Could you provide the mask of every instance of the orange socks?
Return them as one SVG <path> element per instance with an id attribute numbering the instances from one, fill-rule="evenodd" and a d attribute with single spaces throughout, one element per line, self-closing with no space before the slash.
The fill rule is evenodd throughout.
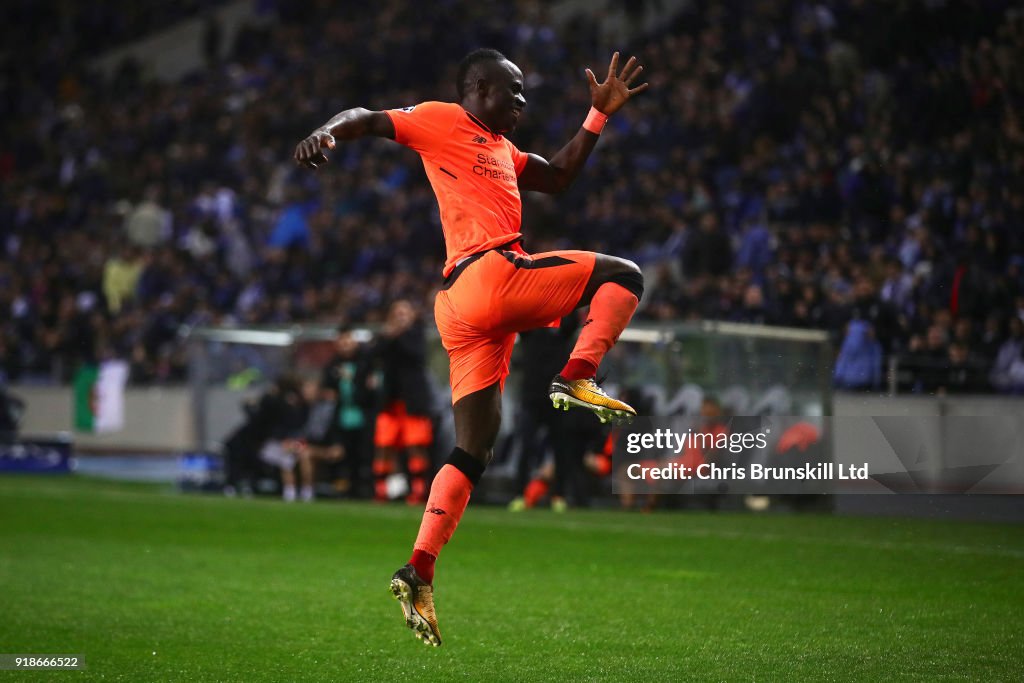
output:
<path id="1" fill-rule="evenodd" d="M 432 483 L 428 500 L 414 548 L 428 552 L 436 557 L 451 537 L 469 501 L 472 485 L 466 475 L 450 464 L 446 464 L 435 477 Z"/>
<path id="2" fill-rule="evenodd" d="M 425 510 L 410 562 L 424 581 L 433 582 L 434 563 L 442 548 L 452 536 L 467 506 L 471 491 L 483 472 L 484 465 L 457 447 L 433 480 Z"/>
<path id="3" fill-rule="evenodd" d="M 614 282 L 605 282 L 595 293 L 592 298 L 588 316 L 568 362 L 560 374 L 566 379 L 582 379 L 593 377 L 605 354 L 614 344 L 629 322 L 639 302 L 638 297 L 626 288 Z"/>
<path id="4" fill-rule="evenodd" d="M 422 504 L 426 502 L 426 477 L 431 465 L 430 461 L 422 451 L 415 449 L 408 455 L 408 465 L 410 491 L 407 497 L 407 503 L 414 504 Z"/>
<path id="5" fill-rule="evenodd" d="M 375 480 L 374 492 L 374 500 L 380 502 L 384 502 L 388 500 L 387 489 L 387 479 L 394 471 L 394 464 L 390 459 L 379 457 L 375 457 L 372 464 L 373 472 Z"/>

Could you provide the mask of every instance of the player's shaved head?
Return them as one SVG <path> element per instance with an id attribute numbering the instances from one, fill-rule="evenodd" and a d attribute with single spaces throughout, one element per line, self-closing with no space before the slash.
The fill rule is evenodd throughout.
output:
<path id="1" fill-rule="evenodd" d="M 486 78 L 490 73 L 489 69 L 501 62 L 509 61 L 502 53 L 495 49 L 489 48 L 479 48 L 466 55 L 459 64 L 456 79 L 457 92 L 460 99 L 464 98 L 466 94 L 480 77 Z"/>

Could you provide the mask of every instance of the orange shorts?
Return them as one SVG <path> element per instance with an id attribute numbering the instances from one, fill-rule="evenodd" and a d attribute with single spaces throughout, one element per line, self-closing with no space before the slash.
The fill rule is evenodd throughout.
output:
<path id="1" fill-rule="evenodd" d="M 594 268 L 596 255 L 592 252 L 576 251 L 555 251 L 531 255 L 509 250 L 494 250 L 488 252 L 465 268 L 450 287 L 439 292 L 435 301 L 435 320 L 450 361 L 450 378 L 453 404 L 467 395 L 498 382 L 502 389 L 509 370 L 509 363 L 516 333 L 553 325 L 576 308 Z"/>
<path id="2" fill-rule="evenodd" d="M 376 420 L 374 438 L 375 447 L 401 449 L 417 446 L 429 446 L 433 441 L 432 424 L 428 417 L 409 415 L 406 411 L 405 404 L 401 401 L 394 401 L 378 414 Z"/>

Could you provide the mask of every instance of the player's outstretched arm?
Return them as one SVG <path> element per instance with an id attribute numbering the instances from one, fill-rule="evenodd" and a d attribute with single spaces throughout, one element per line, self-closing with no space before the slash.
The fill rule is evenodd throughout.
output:
<path id="1" fill-rule="evenodd" d="M 606 79 L 600 84 L 589 67 L 585 72 L 589 83 L 592 100 L 592 109 L 583 126 L 566 146 L 549 160 L 531 153 L 526 166 L 519 177 L 518 183 L 521 190 L 531 190 L 549 193 L 563 192 L 575 180 L 594 147 L 606 120 L 617 111 L 633 96 L 647 89 L 649 84 L 645 82 L 635 87 L 630 87 L 642 73 L 643 67 L 638 64 L 635 57 L 631 57 L 619 72 L 619 53 L 615 52 L 611 59 Z"/>
<path id="2" fill-rule="evenodd" d="M 351 140 L 370 135 L 394 139 L 395 131 L 392 121 L 386 113 L 359 108 L 353 108 L 339 113 L 298 144 L 295 150 L 294 159 L 299 164 L 313 169 L 328 161 L 325 151 L 334 148 L 337 140 Z"/>

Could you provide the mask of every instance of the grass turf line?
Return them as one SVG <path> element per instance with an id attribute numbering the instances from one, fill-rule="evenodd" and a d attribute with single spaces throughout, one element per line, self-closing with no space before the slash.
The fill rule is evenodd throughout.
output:
<path id="1" fill-rule="evenodd" d="M 437 601 L 444 648 L 427 648 L 412 638 L 386 588 L 391 574 L 405 560 L 419 520 L 420 510 L 358 503 L 305 505 L 178 495 L 160 488 L 74 478 L 0 477 L 0 653 L 83 653 L 89 668 L 85 673 L 5 673 L 7 678 L 141 681 L 568 680 L 819 681 L 823 680 L 1018 681 L 1024 679 L 1024 590 L 1024 527 L 1008 525 L 908 520 L 686 513 L 643 515 L 587 511 L 556 515 L 538 510 L 517 516 L 494 508 L 471 507 L 438 564 Z"/>

